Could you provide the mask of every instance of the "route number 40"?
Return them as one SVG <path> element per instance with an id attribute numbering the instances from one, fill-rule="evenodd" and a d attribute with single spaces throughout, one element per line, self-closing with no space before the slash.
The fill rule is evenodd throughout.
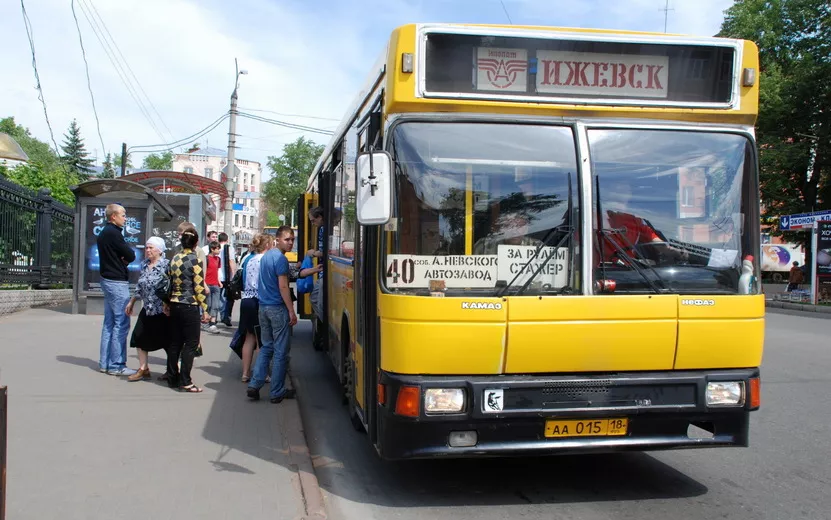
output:
<path id="1" fill-rule="evenodd" d="M 387 278 L 392 278 L 393 283 L 398 283 L 400 277 L 402 283 L 409 284 L 413 282 L 415 278 L 415 265 L 413 259 L 402 259 L 400 263 L 400 272 L 399 269 L 399 259 L 393 259 L 388 268 L 386 275 Z"/>

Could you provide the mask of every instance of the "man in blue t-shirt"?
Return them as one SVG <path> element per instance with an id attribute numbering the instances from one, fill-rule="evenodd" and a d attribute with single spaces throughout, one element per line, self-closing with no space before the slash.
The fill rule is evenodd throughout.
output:
<path id="1" fill-rule="evenodd" d="M 272 248 L 266 252 L 260 261 L 260 270 L 258 283 L 259 313 L 262 346 L 253 371 L 253 375 L 247 390 L 247 396 L 254 401 L 260 399 L 260 389 L 264 386 L 271 366 L 270 401 L 276 404 L 287 398 L 295 398 L 294 390 L 285 389 L 285 379 L 288 361 L 290 328 L 297 323 L 297 317 L 294 310 L 289 289 L 289 261 L 278 248 Z"/>

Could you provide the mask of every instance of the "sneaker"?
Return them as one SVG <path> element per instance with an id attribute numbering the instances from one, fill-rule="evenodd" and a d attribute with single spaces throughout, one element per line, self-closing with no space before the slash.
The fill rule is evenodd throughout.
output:
<path id="1" fill-rule="evenodd" d="M 260 398 L 260 393 L 258 389 L 248 387 L 246 394 L 249 399 L 253 401 L 258 401 Z"/>
<path id="2" fill-rule="evenodd" d="M 283 396 L 275 398 L 271 398 L 270 401 L 273 404 L 278 404 L 285 399 L 292 399 L 296 398 L 296 391 L 293 389 L 287 389 Z"/>
<path id="3" fill-rule="evenodd" d="M 208 331 L 213 334 L 219 334 L 220 332 L 217 326 L 214 324 L 215 325 L 211 325 L 208 327 Z"/>
<path id="4" fill-rule="evenodd" d="M 107 374 L 108 372 L 109 371 L 105 368 L 99 368 L 99 372 L 102 373 Z"/>
<path id="5" fill-rule="evenodd" d="M 232 323 L 229 317 L 228 319 L 222 320 L 222 323 L 227 327 L 232 327 Z"/>
<path id="6" fill-rule="evenodd" d="M 109 375 L 118 376 L 131 376 L 137 373 L 137 371 L 126 367 L 115 370 L 111 370 L 107 372 Z"/>

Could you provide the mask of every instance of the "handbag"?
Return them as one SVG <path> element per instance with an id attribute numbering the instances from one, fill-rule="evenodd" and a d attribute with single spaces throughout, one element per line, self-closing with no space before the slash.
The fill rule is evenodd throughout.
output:
<path id="1" fill-rule="evenodd" d="M 169 303 L 171 298 L 172 290 L 172 283 L 169 275 L 166 271 L 156 284 L 154 288 L 154 292 L 155 296 L 165 303 Z"/>
<path id="2" fill-rule="evenodd" d="M 313 289 L 314 283 L 313 276 L 308 276 L 306 277 L 297 279 L 296 284 L 297 293 L 302 294 L 311 293 Z M 307 256 L 303 260 L 300 271 L 310 268 L 314 267 L 313 261 L 311 257 Z"/>

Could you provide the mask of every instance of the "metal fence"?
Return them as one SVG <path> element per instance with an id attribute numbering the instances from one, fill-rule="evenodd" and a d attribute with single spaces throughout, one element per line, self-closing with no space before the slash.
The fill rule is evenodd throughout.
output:
<path id="1" fill-rule="evenodd" d="M 53 200 L 48 189 L 42 189 L 36 192 L 0 178 L 0 285 L 30 286 L 36 288 L 46 288 L 61 284 L 67 286 L 72 283 L 72 260 L 74 209 Z"/>

